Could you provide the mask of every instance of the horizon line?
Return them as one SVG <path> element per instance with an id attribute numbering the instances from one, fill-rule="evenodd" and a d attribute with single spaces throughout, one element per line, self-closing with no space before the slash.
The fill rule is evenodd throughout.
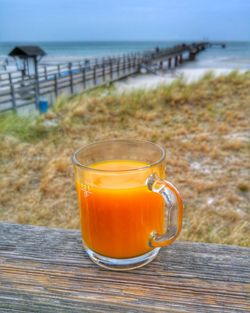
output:
<path id="1" fill-rule="evenodd" d="M 127 39 L 121 40 L 116 39 L 88 40 L 80 39 L 78 40 L 10 40 L 6 41 L 4 40 L 0 40 L 0 43 L 14 43 L 12 42 L 19 43 L 25 42 L 30 43 L 45 43 L 43 42 L 50 43 L 55 43 L 55 42 L 59 43 L 63 43 L 67 42 L 71 43 L 84 42 L 88 43 L 99 42 L 104 42 L 102 43 L 109 42 L 118 42 L 116 43 L 123 42 L 171 42 L 175 41 L 176 42 L 192 42 L 190 41 L 198 42 L 202 41 L 203 42 L 250 42 L 250 40 L 244 39 L 246 40 L 232 39 L 228 40 L 220 39 L 212 40 L 214 39 L 137 39 L 139 40 L 133 39 Z"/>

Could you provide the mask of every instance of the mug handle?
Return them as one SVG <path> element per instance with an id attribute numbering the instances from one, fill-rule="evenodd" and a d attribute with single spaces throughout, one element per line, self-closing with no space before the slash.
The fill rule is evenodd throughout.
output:
<path id="1" fill-rule="evenodd" d="M 165 204 L 164 213 L 166 226 L 166 232 L 162 235 L 157 234 L 155 231 L 151 233 L 149 244 L 152 247 L 161 247 L 169 245 L 177 238 L 181 230 L 182 222 L 182 215 L 183 203 L 180 195 L 178 191 L 174 185 L 167 181 L 161 178 L 155 173 L 148 177 L 147 182 L 148 189 L 152 191 L 159 194 L 163 197 Z"/>

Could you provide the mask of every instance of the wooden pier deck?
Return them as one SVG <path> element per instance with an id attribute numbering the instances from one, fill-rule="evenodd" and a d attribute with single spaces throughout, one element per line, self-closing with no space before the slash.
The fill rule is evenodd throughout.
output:
<path id="1" fill-rule="evenodd" d="M 162 250 L 157 258 L 147 266 L 130 272 L 113 272 L 100 268 L 90 261 L 82 247 L 80 232 L 60 229 L 0 223 L 0 313 L 14 312 L 23 313 L 27 312 L 52 313 L 106 312 L 133 313 L 146 312 L 192 313 L 199 312 L 238 313 L 249 312 L 250 304 L 250 249 L 234 246 L 177 241 L 172 245 Z"/>
<path id="2" fill-rule="evenodd" d="M 166 70 L 177 66 L 188 60 L 193 61 L 197 54 L 212 45 L 208 42 L 199 42 L 197 43 L 179 45 L 171 48 L 161 49 L 157 48 L 152 51 L 148 51 L 141 53 L 128 54 L 117 57 L 109 57 L 92 60 L 92 62 L 85 60 L 77 63 L 59 64 L 52 68 L 45 65 L 39 65 L 38 72 L 38 79 L 28 76 L 22 76 L 21 71 L 13 73 L 3 74 L 0 75 L 0 112 L 11 110 L 15 111 L 25 106 L 36 104 L 36 99 L 45 97 L 51 105 L 54 102 L 56 97 L 63 93 L 71 94 L 71 95 L 106 84 L 108 84 L 124 78 L 138 73 L 142 70 L 155 73 L 159 71 Z"/>

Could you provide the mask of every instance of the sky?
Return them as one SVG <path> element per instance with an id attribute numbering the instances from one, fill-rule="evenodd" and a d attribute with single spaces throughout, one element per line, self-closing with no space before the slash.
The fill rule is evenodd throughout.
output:
<path id="1" fill-rule="evenodd" d="M 0 0 L 0 41 L 70 41 L 111 40 L 201 40 L 205 39 L 212 40 L 250 40 L 250 0 L 122 0 Z"/>

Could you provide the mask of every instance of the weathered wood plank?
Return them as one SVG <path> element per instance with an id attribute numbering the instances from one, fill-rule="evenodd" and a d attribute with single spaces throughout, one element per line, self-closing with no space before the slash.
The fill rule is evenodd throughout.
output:
<path id="1" fill-rule="evenodd" d="M 98 267 L 89 260 L 82 248 L 80 232 L 29 226 L 0 223 L 0 312 L 127 312 L 133 313 L 144 312 L 249 312 L 250 262 L 250 249 L 232 246 L 195 243 L 187 242 L 178 242 L 163 250 L 155 261 L 145 267 L 129 272 L 112 272 Z"/>

